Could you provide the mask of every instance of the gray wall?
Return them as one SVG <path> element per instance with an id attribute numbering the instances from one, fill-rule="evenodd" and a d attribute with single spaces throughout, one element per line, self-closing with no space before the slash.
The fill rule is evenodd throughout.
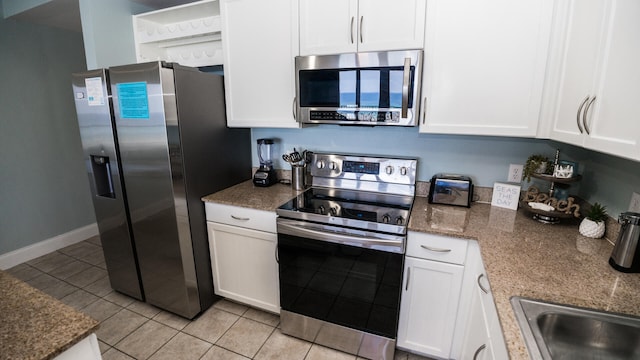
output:
<path id="1" fill-rule="evenodd" d="M 79 0 L 82 28 L 87 65 L 88 69 L 106 68 L 111 66 L 122 65 L 136 62 L 132 15 L 152 10 L 148 7 L 128 0 L 110 0 L 106 1 L 86 0 Z"/>
<path id="2" fill-rule="evenodd" d="M 90 224 L 95 221 L 89 191 L 88 182 L 82 160 L 81 148 L 71 86 L 70 73 L 86 69 L 82 34 L 6 19 L 0 17 L 0 138 L 0 255 Z"/>

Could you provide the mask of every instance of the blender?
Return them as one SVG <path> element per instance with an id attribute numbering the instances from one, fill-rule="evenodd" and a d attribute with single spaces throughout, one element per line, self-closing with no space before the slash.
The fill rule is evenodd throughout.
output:
<path id="1" fill-rule="evenodd" d="M 265 138 L 261 139 L 257 139 L 257 153 L 260 165 L 253 177 L 253 185 L 265 187 L 273 185 L 277 182 L 277 178 L 275 170 L 273 167 L 272 152 L 272 147 L 274 143 L 273 139 L 268 139 Z"/>

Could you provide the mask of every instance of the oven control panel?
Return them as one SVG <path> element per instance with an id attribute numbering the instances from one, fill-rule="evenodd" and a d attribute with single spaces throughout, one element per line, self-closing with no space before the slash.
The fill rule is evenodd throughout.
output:
<path id="1" fill-rule="evenodd" d="M 417 163 L 417 159 L 409 158 L 393 158 L 374 156 L 344 155 L 323 153 L 314 153 L 311 164 L 311 172 L 314 182 L 318 181 L 324 183 L 328 183 L 343 180 L 365 181 L 378 184 L 378 186 L 383 186 L 386 184 L 394 184 L 415 186 Z"/>

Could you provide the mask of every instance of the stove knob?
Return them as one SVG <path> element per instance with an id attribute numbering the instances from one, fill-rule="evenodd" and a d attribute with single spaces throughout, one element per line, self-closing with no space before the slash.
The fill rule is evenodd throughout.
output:
<path id="1" fill-rule="evenodd" d="M 400 174 L 403 176 L 407 175 L 407 168 L 405 167 L 401 167 L 400 170 Z"/>
<path id="2" fill-rule="evenodd" d="M 389 223 L 390 221 L 390 216 L 388 214 L 384 214 L 382 217 L 382 222 L 385 223 Z"/>
<path id="3" fill-rule="evenodd" d="M 331 161 L 329 165 L 329 168 L 332 170 L 336 170 L 338 167 L 337 163 L 332 161 Z"/>
<path id="4" fill-rule="evenodd" d="M 337 214 L 337 209 L 335 207 L 331 207 L 329 210 L 330 215 L 332 216 L 336 216 Z"/>
<path id="5" fill-rule="evenodd" d="M 320 205 L 317 210 L 318 212 L 319 213 L 323 215 L 325 214 L 326 210 L 324 206 L 322 205 Z"/>
<path id="6" fill-rule="evenodd" d="M 403 225 L 404 221 L 404 219 L 400 216 L 399 215 L 396 219 L 396 224 L 399 225 Z"/>
<path id="7" fill-rule="evenodd" d="M 394 169 L 393 168 L 393 167 L 389 165 L 390 166 L 387 166 L 385 170 L 388 175 L 391 175 L 392 174 Z"/>
<path id="8" fill-rule="evenodd" d="M 316 162 L 316 165 L 318 169 L 323 169 L 325 166 L 325 162 L 322 160 L 320 160 Z"/>

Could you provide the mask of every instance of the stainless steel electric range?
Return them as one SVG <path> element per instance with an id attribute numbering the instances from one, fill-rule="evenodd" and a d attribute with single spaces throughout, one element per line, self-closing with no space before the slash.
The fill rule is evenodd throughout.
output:
<path id="1" fill-rule="evenodd" d="M 393 359 L 397 332 L 407 225 L 415 193 L 416 159 L 315 153 L 309 159 L 313 186 L 277 209 L 278 254 L 280 284 L 281 328 L 283 333 L 370 359 Z"/>

